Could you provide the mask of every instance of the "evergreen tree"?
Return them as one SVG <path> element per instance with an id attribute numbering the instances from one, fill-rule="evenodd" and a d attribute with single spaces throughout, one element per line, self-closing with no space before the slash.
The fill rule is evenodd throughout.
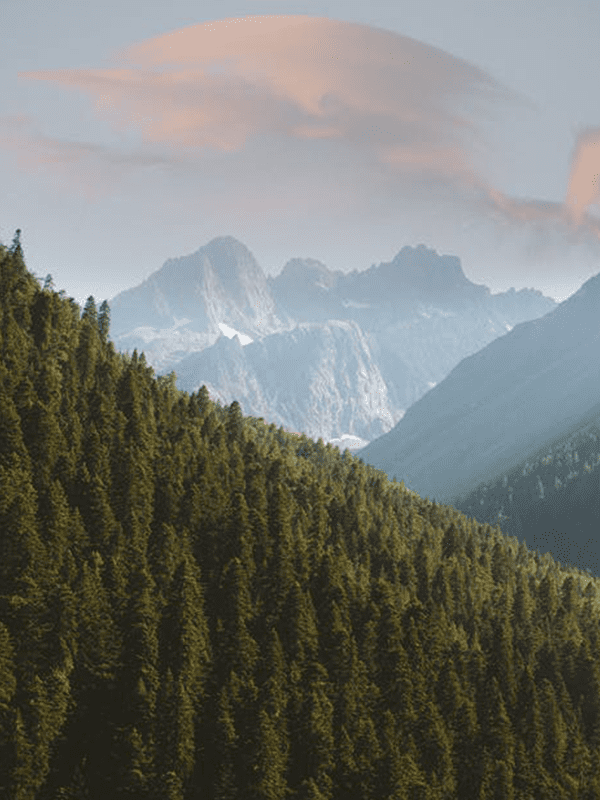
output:
<path id="1" fill-rule="evenodd" d="M 510 573 L 509 561 L 506 549 L 506 545 L 496 540 L 492 553 L 492 577 L 495 583 L 503 585 L 507 583 Z"/>
<path id="2" fill-rule="evenodd" d="M 453 761 L 456 777 L 456 796 L 460 798 L 466 798 L 476 797 L 479 785 L 479 778 L 482 768 L 479 747 L 479 729 L 475 705 L 470 698 L 465 696 L 459 703 L 456 714 L 453 718 L 454 737 L 453 742 Z"/>
<path id="3" fill-rule="evenodd" d="M 7 796 L 12 782 L 12 773 L 17 764 L 16 739 L 16 719 L 14 699 L 17 687 L 16 672 L 14 660 L 14 650 L 9 631 L 4 623 L 0 621 L 0 796 Z"/>
<path id="4" fill-rule="evenodd" d="M 244 420 L 239 402 L 234 400 L 228 408 L 227 411 L 227 417 L 225 425 L 229 442 L 236 441 L 241 447 L 244 427 Z"/>
<path id="5" fill-rule="evenodd" d="M 515 795 L 513 781 L 513 770 L 511 764 L 496 759 L 486 762 L 484 778 L 482 782 L 479 797 L 482 800 L 515 800 Z"/>
<path id="6" fill-rule="evenodd" d="M 560 778 L 564 771 L 563 767 L 567 743 L 567 728 L 557 703 L 554 688 L 548 679 L 544 679 L 541 684 L 540 705 L 540 710 L 544 734 L 544 750 L 543 761 L 545 770 L 556 779 Z"/>
<path id="7" fill-rule="evenodd" d="M 115 753 L 118 759 L 115 771 L 123 791 L 135 792 L 140 797 L 150 797 L 150 791 L 155 774 L 155 738 L 157 693 L 159 684 L 158 673 L 158 615 L 153 596 L 154 586 L 143 553 L 133 553 L 134 557 L 129 576 L 128 593 L 129 599 L 121 622 L 123 638 L 122 660 L 124 665 L 117 675 L 115 688 L 118 696 L 123 698 L 117 737 L 118 744 Z"/>
<path id="8" fill-rule="evenodd" d="M 507 611 L 492 622 L 493 632 L 490 660 L 491 673 L 498 681 L 504 700 L 512 714 L 516 702 L 517 688 L 514 661 L 512 625 Z"/>
<path id="9" fill-rule="evenodd" d="M 430 576 L 430 565 L 431 557 L 429 554 L 425 539 L 421 537 L 417 542 L 416 551 L 414 558 L 414 564 L 417 580 L 417 599 L 424 605 L 428 605 L 431 599 Z"/>
<path id="10" fill-rule="evenodd" d="M 105 299 L 100 306 L 97 322 L 100 338 L 103 343 L 106 343 L 110 328 L 110 308 L 108 303 Z"/>
<path id="11" fill-rule="evenodd" d="M 170 667 L 168 667 L 160 699 L 162 729 L 158 736 L 158 750 L 157 761 L 159 774 L 154 792 L 156 798 L 164 798 L 168 800 L 183 800 L 185 796 L 185 786 L 193 772 L 195 761 L 195 742 L 193 702 L 182 678 L 176 680 Z"/>
<path id="12" fill-rule="evenodd" d="M 0 382 L 0 465 L 8 469 L 14 463 L 12 457 L 13 452 L 18 457 L 18 461 L 23 460 L 27 461 L 29 456 L 23 440 L 21 428 L 21 419 L 18 413 L 14 402 L 3 386 L 3 378 Z"/>
<path id="13" fill-rule="evenodd" d="M 548 570 L 539 585 L 538 590 L 538 602 L 537 607 L 540 614 L 546 616 L 551 624 L 553 623 L 558 607 L 559 600 L 554 575 Z"/>
<path id="14" fill-rule="evenodd" d="M 290 750 L 287 720 L 287 708 L 289 693 L 287 689 L 286 664 L 282 647 L 276 629 L 272 628 L 270 633 L 269 648 L 266 652 L 261 665 L 261 693 L 258 726 L 257 751 L 252 758 L 254 775 L 253 787 L 248 787 L 247 797 L 259 800 L 282 800 L 291 793 L 287 781 L 287 774 Z"/>
<path id="15" fill-rule="evenodd" d="M 15 254 L 22 256 L 22 251 L 20 239 L 21 229 L 16 229 L 9 252 L 14 255 Z"/>
<path id="16" fill-rule="evenodd" d="M 78 346 L 75 355 L 79 382 L 82 389 L 80 393 L 78 410 L 83 419 L 87 422 L 89 412 L 88 407 L 87 392 L 91 387 L 93 383 L 97 360 L 99 355 L 99 341 L 97 325 L 97 312 L 93 296 L 89 296 L 82 314 Z"/>
<path id="17" fill-rule="evenodd" d="M 267 618 L 268 624 L 272 624 L 274 620 L 280 617 L 294 579 L 294 550 L 292 520 L 295 509 L 291 492 L 285 484 L 275 483 L 269 500 L 269 529 L 270 539 L 273 555 L 272 563 L 269 567 L 270 578 L 267 596 Z"/>
<path id="18" fill-rule="evenodd" d="M 450 572 L 452 567 L 447 563 L 441 562 L 436 571 L 432 584 L 432 598 L 437 605 L 443 607 L 450 619 L 454 616 L 454 603 L 453 594 L 450 582 Z"/>
<path id="19" fill-rule="evenodd" d="M 318 662 L 311 662 L 304 679 L 305 698 L 302 718 L 303 722 L 301 731 L 294 731 L 293 736 L 297 741 L 298 734 L 304 750 L 301 773 L 304 785 L 314 782 L 314 788 L 324 800 L 333 800 L 333 786 L 332 775 L 334 766 L 333 705 L 329 697 L 328 678 L 325 668 Z M 299 796 L 303 796 L 302 790 Z"/>
<path id="20" fill-rule="evenodd" d="M 508 782 L 512 785 L 512 778 L 514 767 L 514 761 L 515 743 L 511 721 L 507 712 L 504 699 L 497 678 L 492 678 L 491 689 L 486 711 L 485 728 L 482 733 L 487 755 L 486 760 L 492 765 L 497 761 L 505 764 L 507 770 L 506 774 Z"/>
<path id="21" fill-rule="evenodd" d="M 451 758 L 451 739 L 437 708 L 433 702 L 429 701 L 419 708 L 417 717 L 411 727 L 411 733 L 414 738 L 419 754 L 419 764 L 429 786 L 439 786 L 442 796 L 451 796 L 455 787 L 455 779 L 453 766 Z"/>
<path id="22" fill-rule="evenodd" d="M 520 716 L 517 721 L 516 728 L 523 741 L 532 770 L 539 775 L 543 764 L 543 732 L 537 692 L 530 666 L 526 666 L 521 676 L 517 701 L 517 707 L 520 711 Z"/>
<path id="23" fill-rule="evenodd" d="M 242 797 L 237 779 L 235 766 L 239 736 L 236 730 L 235 721 L 228 684 L 224 684 L 220 690 L 216 723 L 212 724 L 217 756 L 216 767 L 216 778 L 213 793 L 214 800 L 236 800 Z"/>

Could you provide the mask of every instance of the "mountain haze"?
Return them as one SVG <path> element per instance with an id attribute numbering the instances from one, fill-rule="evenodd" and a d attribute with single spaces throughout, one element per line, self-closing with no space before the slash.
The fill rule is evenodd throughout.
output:
<path id="1" fill-rule="evenodd" d="M 445 379 L 414 404 L 393 429 L 358 452 L 359 456 L 391 476 L 395 475 L 414 491 L 444 503 L 452 503 L 474 488 L 479 482 L 495 478 L 529 453 L 578 423 L 600 401 L 600 369 L 598 363 L 600 339 L 600 274 L 590 279 L 572 296 L 541 318 L 520 324 L 507 334 L 494 340 L 480 351 L 462 360 Z"/>
<path id="2" fill-rule="evenodd" d="M 159 374 L 176 373 L 178 387 L 191 393 L 206 383 L 213 398 L 228 403 L 238 399 L 244 412 L 327 441 L 343 441 L 361 445 L 390 430 L 409 408 L 460 361 L 524 320 L 539 317 L 557 305 L 534 290 L 511 291 L 496 295 L 467 279 L 456 256 L 441 256 L 425 246 L 403 247 L 392 261 L 375 265 L 363 272 L 333 272 L 315 258 L 293 258 L 276 277 L 266 277 L 249 250 L 232 237 L 219 237 L 189 256 L 171 260 L 139 286 L 118 295 L 110 302 L 114 331 L 111 336 L 116 348 L 122 351 L 143 350 L 149 362 Z M 298 374 L 281 354 L 288 352 L 305 364 L 305 381 L 296 380 Z M 238 337 L 245 346 L 241 350 L 229 347 L 227 336 Z M 310 322 L 310 336 L 301 333 L 301 327 Z M 370 388 L 364 390 L 364 375 L 369 375 Z M 349 360 L 340 353 L 352 354 Z"/>
<path id="3" fill-rule="evenodd" d="M 228 405 L 235 399 L 254 416 L 259 416 L 284 428 L 302 432 L 311 438 L 333 439 L 339 431 L 349 431 L 368 441 L 390 429 L 397 422 L 384 380 L 371 352 L 367 337 L 354 321 L 331 320 L 323 323 L 301 323 L 288 333 L 276 333 L 242 347 L 237 336 L 231 338 L 221 337 L 213 347 L 188 356 L 177 364 L 177 388 L 190 392 L 196 391 L 200 375 L 212 398 Z"/>

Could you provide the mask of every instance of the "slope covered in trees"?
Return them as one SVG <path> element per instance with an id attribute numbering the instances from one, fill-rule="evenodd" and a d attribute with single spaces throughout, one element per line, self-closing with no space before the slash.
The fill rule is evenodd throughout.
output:
<path id="1" fill-rule="evenodd" d="M 27 272 L 17 235 L 11 248 L 0 247 L 0 797 L 21 800 L 136 798 L 151 800 L 464 800 L 550 798 L 592 799 L 600 797 L 600 628 L 596 579 L 534 552 L 496 528 L 421 498 L 349 454 L 243 416 L 236 401 L 224 408 L 211 402 L 205 387 L 191 396 L 176 389 L 173 375 L 157 378 L 142 356 L 118 354 L 107 338 L 111 310 L 89 298 L 84 310 Z"/>
<path id="2" fill-rule="evenodd" d="M 600 465 L 600 402 L 565 434 L 559 435 L 531 453 L 511 469 L 482 481 L 464 497 L 455 499 L 454 506 L 468 516 L 476 517 L 478 521 L 501 525 L 503 532 L 522 541 L 524 537 L 535 546 L 551 553 L 564 564 L 568 563 L 585 570 L 589 568 L 595 576 L 600 575 L 600 544 L 597 535 L 600 512 L 600 495 L 598 491 L 598 469 Z"/>

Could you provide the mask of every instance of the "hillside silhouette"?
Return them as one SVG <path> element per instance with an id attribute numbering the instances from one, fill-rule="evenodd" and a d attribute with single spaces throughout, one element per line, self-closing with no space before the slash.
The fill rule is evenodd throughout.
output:
<path id="1" fill-rule="evenodd" d="M 18 230 L 10 248 L 0 246 L 0 797 L 29 800 L 146 798 L 150 800 L 463 800 L 600 797 L 600 631 L 598 579 L 529 548 L 491 525 L 423 499 L 352 455 L 243 415 L 237 402 L 224 407 L 211 401 L 205 386 L 191 395 L 176 389 L 174 373 L 157 378 L 143 354 L 120 354 L 109 340 L 110 307 L 89 297 L 83 311 L 46 279 L 43 288 L 25 266 Z"/>

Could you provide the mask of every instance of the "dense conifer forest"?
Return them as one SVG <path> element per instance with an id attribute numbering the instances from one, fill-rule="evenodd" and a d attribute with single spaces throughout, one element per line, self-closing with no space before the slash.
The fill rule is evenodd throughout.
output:
<path id="1" fill-rule="evenodd" d="M 600 516 L 599 468 L 600 464 L 600 403 L 598 403 L 565 434 L 545 443 L 543 447 L 505 473 L 484 481 L 461 498 L 455 498 L 454 506 L 468 516 L 476 517 L 480 522 L 499 523 L 504 533 L 522 540 L 524 536 L 535 547 L 551 552 L 560 562 L 592 567 L 594 575 L 600 575 L 600 554 L 597 535 Z"/>
<path id="2" fill-rule="evenodd" d="M 142 355 L 117 353 L 109 339 L 110 307 L 89 297 L 83 311 L 46 279 L 43 287 L 25 266 L 18 231 L 11 247 L 0 247 L 0 797 L 12 800 L 417 800 L 598 800 L 600 796 L 600 629 L 598 582 L 588 573 L 563 566 L 493 527 L 421 498 L 349 454 L 243 415 L 236 401 L 226 408 L 211 402 L 205 386 L 191 396 L 176 389 L 174 375 L 157 377 Z"/>

